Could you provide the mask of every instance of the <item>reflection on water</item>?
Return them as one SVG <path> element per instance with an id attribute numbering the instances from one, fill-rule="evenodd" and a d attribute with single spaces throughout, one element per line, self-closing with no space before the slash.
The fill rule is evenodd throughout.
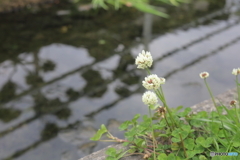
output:
<path id="1" fill-rule="evenodd" d="M 205 70 L 210 72 L 209 81 L 216 95 L 235 86 L 231 72 L 232 68 L 239 67 L 240 56 L 237 52 L 240 48 L 240 22 L 238 1 L 211 0 L 199 1 L 176 8 L 167 7 L 167 11 L 172 17 L 166 20 L 148 14 L 144 16 L 132 9 L 124 9 L 118 12 L 110 11 L 73 12 L 69 15 L 55 16 L 56 12 L 61 9 L 69 10 L 72 6 L 70 4 L 56 7 L 52 6 L 51 10 L 42 9 L 33 14 L 24 11 L 16 14 L 6 14 L 0 17 L 1 24 L 0 29 L 1 33 L 0 40 L 3 44 L 0 48 L 0 102 L 0 159 L 32 160 L 53 159 L 71 160 L 79 158 L 110 144 L 89 141 L 90 137 L 95 133 L 100 124 L 105 123 L 114 135 L 122 137 L 124 133 L 118 132 L 117 128 L 121 121 L 129 119 L 137 113 L 146 113 L 147 109 L 141 101 L 141 96 L 144 91 L 140 84 L 146 73 L 135 68 L 134 59 L 142 49 L 149 49 L 153 55 L 154 61 L 152 71 L 157 74 L 166 78 L 167 82 L 163 87 L 170 106 L 175 107 L 179 105 L 191 106 L 209 97 L 198 74 Z"/>

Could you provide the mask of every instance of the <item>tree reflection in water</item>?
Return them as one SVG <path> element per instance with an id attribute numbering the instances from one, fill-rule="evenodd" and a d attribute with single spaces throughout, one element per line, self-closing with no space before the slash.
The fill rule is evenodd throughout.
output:
<path id="1" fill-rule="evenodd" d="M 146 28 L 143 38 L 139 40 L 143 33 L 141 15 L 132 9 L 124 9 L 118 12 L 98 10 L 98 15 L 94 12 L 75 14 L 68 16 L 56 17 L 55 12 L 59 9 L 53 8 L 51 13 L 48 9 L 48 17 L 44 16 L 45 11 L 40 11 L 34 15 L 22 13 L 17 16 L 7 15 L 0 19 L 1 23 L 0 29 L 4 31 L 0 41 L 5 43 L 0 49 L 0 53 L 5 53 L 0 56 L 0 69 L 2 76 L 1 82 L 0 99 L 0 142 L 13 135 L 24 131 L 24 127 L 34 128 L 33 122 L 40 122 L 39 133 L 29 146 L 23 147 L 19 144 L 15 144 L 13 139 L 12 144 L 17 146 L 11 154 L 6 155 L 2 153 L 9 148 L 0 147 L 0 159 L 15 159 L 30 155 L 44 144 L 53 142 L 71 144 L 78 155 L 71 159 L 76 159 L 104 146 L 105 145 L 87 140 L 95 133 L 97 124 L 108 122 L 108 126 L 116 135 L 123 136 L 116 129 L 122 119 L 118 117 L 103 120 L 98 117 L 135 95 L 139 95 L 144 91 L 140 85 L 144 74 L 134 66 L 135 50 L 144 43 L 146 49 L 151 40 L 172 30 L 185 30 L 203 25 L 213 24 L 214 18 L 228 21 L 230 9 L 225 7 L 225 0 L 211 0 L 205 10 L 193 9 L 194 3 L 180 7 L 177 10 L 171 7 L 167 8 L 172 18 L 167 20 L 159 19 L 153 19 L 150 30 Z M 202 36 L 178 48 L 156 57 L 153 69 L 168 58 L 227 30 L 239 24 L 240 20 L 236 19 L 235 21 Z M 240 38 L 236 37 L 211 51 L 207 51 L 196 58 L 192 58 L 191 61 L 175 69 L 168 71 L 163 77 L 168 78 L 172 75 L 192 67 L 201 61 L 217 54 L 222 50 L 238 42 Z M 59 44 L 66 44 L 80 52 L 72 54 L 66 50 L 65 57 L 59 60 L 60 53 L 49 53 L 43 56 L 43 47 L 52 45 L 60 49 Z M 50 152 L 56 151 L 58 155 L 55 159 L 60 159 L 63 150 L 53 147 Z M 52 153 L 47 153 L 40 158 L 44 159 Z M 108 112 L 108 117 L 117 113 Z M 85 48 L 86 54 L 78 50 Z M 78 108 L 74 106 L 81 104 Z M 63 33 L 61 28 L 65 28 Z M 147 33 L 152 35 L 144 35 Z"/>

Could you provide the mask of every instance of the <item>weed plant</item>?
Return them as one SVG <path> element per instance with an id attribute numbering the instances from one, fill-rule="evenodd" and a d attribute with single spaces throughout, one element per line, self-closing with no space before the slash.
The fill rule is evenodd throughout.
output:
<path id="1" fill-rule="evenodd" d="M 202 78 L 213 102 L 215 109 L 210 112 L 202 111 L 196 113 L 192 112 L 191 108 L 184 108 L 180 106 L 176 108 L 170 108 L 165 98 L 162 86 L 165 82 L 165 79 L 154 74 L 153 75 L 149 69 L 153 62 L 150 52 L 141 51 L 136 59 L 137 68 L 146 70 L 148 75 L 141 84 L 148 90 L 143 94 L 142 99 L 143 103 L 148 106 L 149 110 L 148 115 L 142 115 L 138 114 L 134 116 L 132 120 L 125 121 L 120 125 L 119 129 L 125 132 L 125 139 L 119 139 L 111 134 L 103 124 L 91 140 L 96 141 L 103 141 L 120 142 L 129 147 L 128 151 L 118 151 L 114 148 L 109 148 L 106 152 L 107 156 L 106 160 L 118 160 L 123 157 L 138 154 L 142 155 L 143 159 L 156 160 L 226 160 L 240 160 L 240 155 L 238 155 L 240 150 L 240 85 L 238 80 L 238 76 L 240 73 L 240 68 L 233 69 L 232 74 L 236 76 L 237 97 L 238 101 L 233 99 L 230 103 L 228 107 L 223 105 L 220 101 L 221 105 L 217 105 L 207 81 L 207 77 L 209 77 L 209 72 L 204 72 L 200 73 L 200 78 Z M 222 153 L 226 156 L 213 156 L 210 152 Z M 107 140 L 101 140 L 102 134 L 106 134 L 109 139 Z M 227 156 L 224 154 L 231 154 L 232 156 Z M 161 105 L 157 104 L 160 99 Z M 138 120 L 141 117 L 143 121 Z"/>

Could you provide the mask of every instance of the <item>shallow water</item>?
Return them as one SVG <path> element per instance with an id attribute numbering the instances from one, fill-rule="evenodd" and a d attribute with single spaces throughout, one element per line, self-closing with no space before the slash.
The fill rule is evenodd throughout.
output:
<path id="1" fill-rule="evenodd" d="M 132 9 L 126 9 L 116 12 L 112 11 L 86 12 L 75 12 L 71 15 L 55 16 L 58 10 L 69 9 L 62 6 L 56 7 L 50 11 L 44 9 L 34 13 L 23 12 L 12 14 L 1 15 L 0 36 L 1 45 L 0 50 L 0 83 L 1 87 L 0 94 L 0 159 L 33 160 L 51 159 L 72 160 L 80 158 L 110 144 L 88 141 L 102 123 L 106 124 L 114 135 L 122 137 L 122 133 L 117 131 L 120 122 L 129 119 L 137 113 L 147 114 L 147 107 L 140 101 L 144 90 L 141 84 L 146 72 L 135 68 L 134 59 L 142 49 L 149 49 L 154 59 L 152 72 L 166 78 L 166 83 L 163 87 L 169 106 L 174 107 L 181 105 L 188 107 L 209 98 L 207 91 L 202 81 L 199 77 L 199 72 L 207 71 L 211 74 L 207 80 L 215 95 L 219 94 L 234 87 L 234 77 L 231 73 L 233 68 L 239 67 L 240 31 L 239 5 L 223 1 L 216 6 L 213 1 L 206 4 L 197 2 L 178 8 L 168 8 L 171 18 L 166 20 L 157 17 L 141 14 Z"/>

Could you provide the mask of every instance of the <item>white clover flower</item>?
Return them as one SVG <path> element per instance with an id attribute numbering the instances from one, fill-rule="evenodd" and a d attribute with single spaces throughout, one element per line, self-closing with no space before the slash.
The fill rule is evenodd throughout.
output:
<path id="1" fill-rule="evenodd" d="M 135 62 L 135 63 L 137 66 L 137 68 L 144 69 L 152 66 L 152 64 L 153 60 L 151 55 L 150 52 L 142 50 L 142 53 L 139 53 L 139 54 L 136 59 Z"/>
<path id="2" fill-rule="evenodd" d="M 143 103 L 147 105 L 155 105 L 158 101 L 157 97 L 155 93 L 150 91 L 146 91 L 143 95 L 142 98 Z"/>
<path id="3" fill-rule="evenodd" d="M 204 79 L 208 77 L 209 77 L 209 73 L 207 72 L 202 72 L 198 75 L 200 75 L 200 78 Z"/>
<path id="4" fill-rule="evenodd" d="M 149 90 L 153 89 L 157 89 L 159 88 L 161 83 L 163 83 L 163 79 L 162 82 L 159 77 L 155 74 L 151 74 L 153 75 L 146 76 L 144 81 L 142 81 L 142 85 L 147 89 Z"/>
<path id="5" fill-rule="evenodd" d="M 233 69 L 232 73 L 233 75 L 237 75 L 240 74 L 240 68 L 236 68 L 238 69 Z"/>

